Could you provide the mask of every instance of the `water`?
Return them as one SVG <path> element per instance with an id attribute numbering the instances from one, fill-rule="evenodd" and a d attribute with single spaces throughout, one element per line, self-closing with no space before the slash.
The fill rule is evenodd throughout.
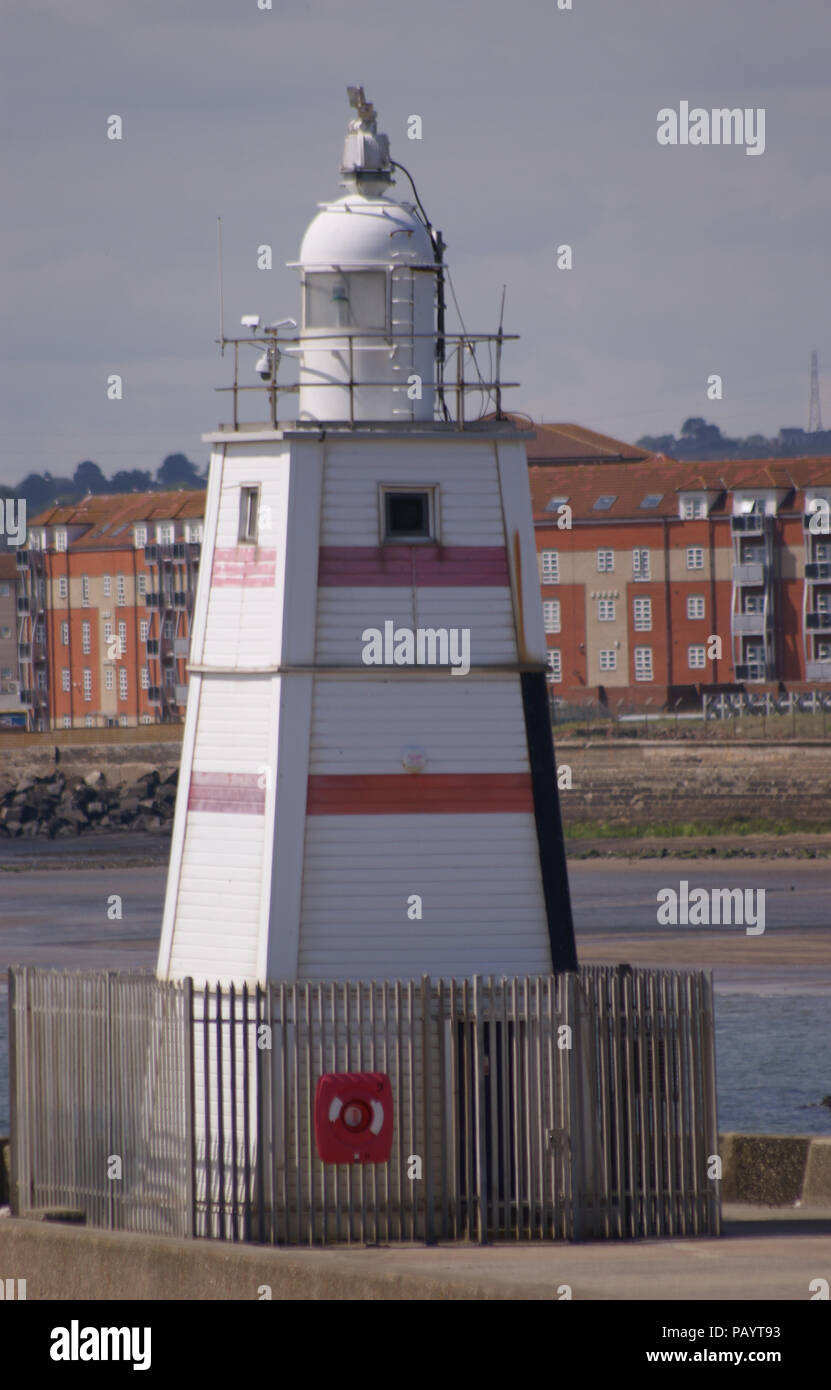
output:
<path id="1" fill-rule="evenodd" d="M 765 885 L 769 895 L 769 929 L 763 937 L 749 938 L 732 929 L 709 945 L 701 941 L 700 964 L 714 966 L 719 1130 L 831 1136 L 831 1111 L 819 1103 L 831 1090 L 831 866 L 826 863 L 786 861 L 735 865 L 685 864 L 682 874 L 692 882 Z M 3 973 L 10 963 L 76 968 L 152 969 L 155 964 L 166 870 L 164 862 L 141 866 L 124 841 L 114 837 L 100 848 L 107 865 L 65 868 L 69 853 L 56 854 L 51 869 L 40 865 L 0 875 L 0 1134 L 8 1132 L 8 1041 L 7 992 Z M 646 951 L 666 950 L 667 929 L 655 925 L 655 888 L 679 879 L 666 865 L 576 862 L 569 867 L 580 952 L 601 936 L 613 943 L 603 957 L 610 960 L 633 959 L 633 942 L 647 942 Z M 106 916 L 107 896 L 115 891 L 123 897 L 123 919 L 113 923 Z M 689 950 L 695 930 L 674 937 L 672 951 Z M 775 948 L 767 963 L 759 953 Z M 147 841 L 135 846 L 135 852 L 150 848 Z"/>

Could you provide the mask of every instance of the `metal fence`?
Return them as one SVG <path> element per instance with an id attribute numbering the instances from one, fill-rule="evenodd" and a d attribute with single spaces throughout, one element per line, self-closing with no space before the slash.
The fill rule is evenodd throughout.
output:
<path id="1" fill-rule="evenodd" d="M 75 1210 L 96 1226 L 282 1244 L 613 1237 L 718 1233 L 718 1183 L 707 1175 L 717 1147 L 712 1001 L 710 978 L 700 973 L 589 966 L 576 974 L 503 980 L 280 984 L 252 990 L 159 983 L 150 976 L 67 974 L 23 968 L 10 971 L 12 1090 L 12 1203 L 16 1214 L 47 1207 Z M 312 1109 L 318 1076 L 342 1071 L 381 1071 L 390 1077 L 394 1109 L 394 1144 L 387 1164 L 325 1165 L 317 1156 Z"/>
<path id="2" fill-rule="evenodd" d="M 703 695 L 702 700 L 703 715 L 706 720 L 721 720 L 747 716 L 769 716 L 801 713 L 812 714 L 824 714 L 831 711 L 831 690 L 815 690 L 804 692 L 788 692 L 780 694 L 746 691 Z"/>

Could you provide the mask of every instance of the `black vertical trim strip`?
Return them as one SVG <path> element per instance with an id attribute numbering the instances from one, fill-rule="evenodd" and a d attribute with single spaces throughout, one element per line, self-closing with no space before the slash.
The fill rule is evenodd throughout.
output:
<path id="1" fill-rule="evenodd" d="M 543 889 L 545 901 L 553 972 L 576 971 L 578 966 L 569 888 L 564 840 L 557 785 L 557 774 L 545 672 L 525 672 L 520 675 L 530 767 Z"/>

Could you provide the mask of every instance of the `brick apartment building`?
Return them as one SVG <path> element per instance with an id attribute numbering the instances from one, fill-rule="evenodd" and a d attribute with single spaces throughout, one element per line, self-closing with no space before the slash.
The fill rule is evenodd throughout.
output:
<path id="1" fill-rule="evenodd" d="M 202 538 L 205 492 L 182 492 L 89 496 L 82 503 L 48 509 L 30 524 L 26 550 L 17 550 L 17 645 L 23 706 L 31 730 L 177 722 L 183 718 L 187 691 L 186 661 Z"/>
<path id="2" fill-rule="evenodd" d="M 529 467 L 549 656 L 551 693 L 572 701 L 592 696 L 657 708 L 682 698 L 697 699 L 703 687 L 737 684 L 760 690 L 812 688 L 831 680 L 831 540 L 827 520 L 811 509 L 831 500 L 831 458 L 681 463 L 656 457 L 648 461 L 550 464 Z"/>
<path id="3" fill-rule="evenodd" d="M 17 639 L 17 606 L 16 602 L 17 566 L 14 553 L 2 552 L 0 556 L 0 727 L 6 727 L 25 721 L 20 704 L 20 688 Z"/>

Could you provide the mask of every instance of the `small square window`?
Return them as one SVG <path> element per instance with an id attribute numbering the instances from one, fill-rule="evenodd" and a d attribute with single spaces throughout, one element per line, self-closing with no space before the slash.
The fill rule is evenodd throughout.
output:
<path id="1" fill-rule="evenodd" d="M 238 537 L 241 542 L 256 543 L 258 538 L 258 518 L 260 490 L 258 486 L 244 486 L 241 488 L 239 530 Z"/>
<path id="2" fill-rule="evenodd" d="M 616 495 L 601 495 L 594 501 L 592 509 L 597 510 L 609 510 L 616 500 Z"/>
<path id="3" fill-rule="evenodd" d="M 598 621 L 614 622 L 616 618 L 616 605 L 614 599 L 605 598 L 598 601 Z"/>
<path id="4" fill-rule="evenodd" d="M 597 571 L 601 573 L 609 573 L 614 572 L 614 551 L 606 549 L 598 549 L 596 559 Z"/>
<path id="5" fill-rule="evenodd" d="M 432 493 L 428 490 L 418 491 L 383 489 L 384 524 L 384 541 L 395 541 L 432 540 Z"/>
<path id="6" fill-rule="evenodd" d="M 690 645 L 688 648 L 688 665 L 690 669 L 704 669 L 706 666 L 706 651 L 704 645 Z"/>
<path id="7" fill-rule="evenodd" d="M 700 620 L 705 618 L 705 600 L 704 596 L 698 595 L 690 595 L 687 597 L 686 610 L 688 620 Z"/>

